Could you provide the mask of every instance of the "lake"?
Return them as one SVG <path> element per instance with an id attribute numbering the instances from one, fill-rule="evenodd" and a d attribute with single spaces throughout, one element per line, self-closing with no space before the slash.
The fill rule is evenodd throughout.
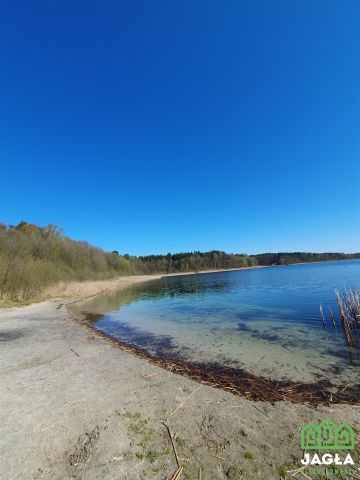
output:
<path id="1" fill-rule="evenodd" d="M 357 349 L 350 352 L 339 323 L 335 329 L 330 318 L 329 306 L 338 318 L 338 309 L 334 289 L 360 288 L 360 260 L 350 260 L 324 263 L 269 267 L 265 268 L 168 277 L 131 287 L 125 290 L 98 297 L 74 307 L 75 313 L 92 322 L 96 328 L 156 356 L 200 364 L 212 363 L 241 369 L 273 379 L 309 382 L 325 378 L 336 384 L 360 383 L 359 354 Z M 321 302 L 327 323 L 324 330 L 319 308 Z"/>

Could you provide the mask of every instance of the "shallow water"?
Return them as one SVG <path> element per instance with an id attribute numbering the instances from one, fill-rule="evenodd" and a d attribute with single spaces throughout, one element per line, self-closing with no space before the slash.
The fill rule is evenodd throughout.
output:
<path id="1" fill-rule="evenodd" d="M 356 288 L 360 287 L 360 260 L 299 265 L 170 277 L 140 285 L 134 286 L 126 290 L 99 297 L 75 307 L 76 313 L 93 322 L 98 329 L 157 356 L 173 358 L 199 363 L 216 362 L 221 365 L 236 367 L 274 379 L 284 379 L 306 381 L 326 379 L 335 384 L 360 383 L 359 352 L 357 348 L 350 352 L 340 327 L 334 328 L 329 313 L 329 306 L 336 315 L 337 307 L 334 289 Z M 327 326 L 324 331 L 319 309 L 319 303 L 323 305 Z"/>

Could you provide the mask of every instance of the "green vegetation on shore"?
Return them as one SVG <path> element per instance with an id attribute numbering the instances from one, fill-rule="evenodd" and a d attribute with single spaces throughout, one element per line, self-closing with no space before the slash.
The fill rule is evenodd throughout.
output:
<path id="1" fill-rule="evenodd" d="M 175 254 L 140 256 L 119 255 L 116 251 L 109 253 L 83 242 L 73 240 L 63 235 L 61 229 L 52 225 L 41 227 L 24 221 L 15 226 L 0 225 L 0 300 L 21 301 L 38 297 L 46 287 L 60 282 L 107 279 L 123 275 L 161 273 L 173 273 L 193 271 L 240 268 L 262 265 L 282 265 L 292 263 L 324 261 L 341 259 L 360 258 L 360 254 L 326 253 L 268 253 L 256 255 L 231 254 L 220 251 L 180 253 Z"/>
<path id="2" fill-rule="evenodd" d="M 134 273 L 130 261 L 115 254 L 107 253 L 84 242 L 75 241 L 63 236 L 59 228 L 51 225 L 41 227 L 21 221 L 17 226 L 10 226 L 0 225 L 0 299 L 6 299 L 12 301 L 20 301 L 35 298 L 40 295 L 44 288 L 61 281 L 104 279 Z"/>
<path id="3" fill-rule="evenodd" d="M 181 253 L 162 255 L 154 255 L 135 257 L 124 256 L 132 262 L 136 271 L 143 273 L 175 273 L 199 271 L 250 267 L 258 265 L 256 257 L 243 254 L 231 254 L 220 251 L 201 252 L 197 251 L 193 252 Z"/>
<path id="4" fill-rule="evenodd" d="M 165 255 L 154 255 L 135 257 L 124 256 L 129 259 L 136 270 L 142 273 L 171 273 L 195 271 L 225 269 L 251 267 L 256 266 L 285 265 L 299 263 L 303 263 L 360 258 L 360 253 L 353 254 L 335 253 L 318 253 L 296 252 L 290 253 L 286 252 L 274 253 L 267 253 L 254 255 L 238 254 L 231 254 L 220 251 L 201 252 L 195 251 L 196 252 L 169 254 Z"/>

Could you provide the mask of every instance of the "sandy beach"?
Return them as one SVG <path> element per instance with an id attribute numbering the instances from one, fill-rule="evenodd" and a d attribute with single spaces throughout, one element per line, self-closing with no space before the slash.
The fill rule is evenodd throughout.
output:
<path id="1" fill-rule="evenodd" d="M 337 422 L 347 422 L 358 431 L 360 427 L 360 406 L 351 405 L 312 406 L 281 401 L 271 403 L 247 400 L 224 391 L 200 384 L 188 378 L 170 372 L 133 355 L 82 325 L 69 313 L 67 305 L 73 300 L 53 300 L 24 307 L 0 309 L 1 380 L 0 385 L 0 478 L 5 480 L 20 479 L 171 479 L 178 467 L 169 432 L 174 436 L 174 444 L 179 463 L 184 469 L 179 479 L 269 479 L 288 478 L 299 468 L 302 451 L 299 446 L 299 428 L 311 421 L 316 423 L 328 417 Z M 121 288 L 160 276 L 123 277 L 115 287 Z M 296 474 L 290 478 L 305 478 Z M 358 461 L 357 449 L 353 456 Z"/>

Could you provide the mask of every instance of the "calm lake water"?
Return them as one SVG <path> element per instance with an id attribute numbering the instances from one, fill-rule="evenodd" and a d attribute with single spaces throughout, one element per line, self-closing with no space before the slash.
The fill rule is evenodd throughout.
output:
<path id="1" fill-rule="evenodd" d="M 334 328 L 329 316 L 329 305 L 337 317 L 338 311 L 334 289 L 360 288 L 360 260 L 287 266 L 171 277 L 132 287 L 126 290 L 95 298 L 76 307 L 76 313 L 92 320 L 97 328 L 113 336 L 158 356 L 175 358 L 198 363 L 216 362 L 222 365 L 237 367 L 275 379 L 285 379 L 309 381 L 325 378 L 336 384 L 360 383 L 359 352 L 353 350 L 351 359 L 341 328 Z M 319 309 L 322 302 L 328 330 L 324 331 Z"/>

